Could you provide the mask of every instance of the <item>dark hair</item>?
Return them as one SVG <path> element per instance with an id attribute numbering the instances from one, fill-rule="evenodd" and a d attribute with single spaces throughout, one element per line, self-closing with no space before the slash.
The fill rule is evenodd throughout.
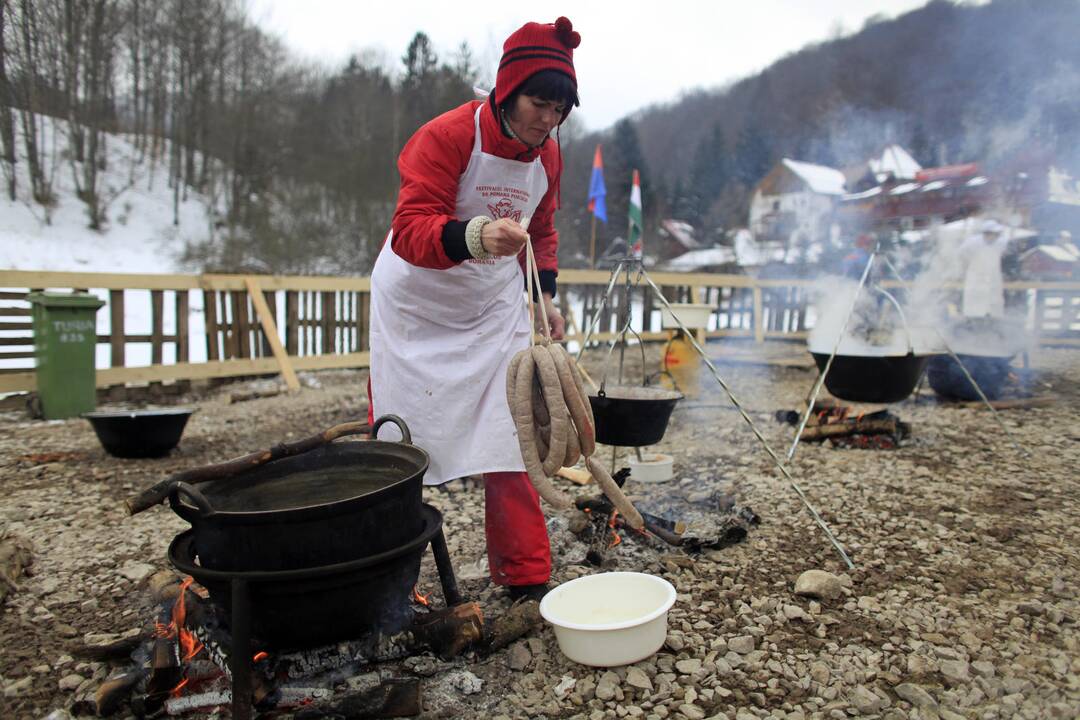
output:
<path id="1" fill-rule="evenodd" d="M 532 75 L 514 90 L 503 104 L 503 108 L 512 107 L 518 96 L 522 94 L 539 98 L 546 101 L 560 102 L 566 105 L 564 116 L 568 114 L 572 106 L 580 105 L 575 83 L 569 76 L 556 70 L 543 70 Z"/>

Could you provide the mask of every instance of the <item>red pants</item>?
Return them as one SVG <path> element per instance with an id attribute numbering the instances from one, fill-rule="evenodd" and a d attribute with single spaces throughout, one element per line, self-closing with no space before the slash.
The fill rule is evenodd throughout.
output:
<path id="1" fill-rule="evenodd" d="M 551 563 L 550 547 L 545 518 L 540 505 L 539 496 L 525 472 L 498 472 L 485 474 L 485 525 L 490 573 L 493 581 L 500 585 L 528 585 L 544 583 L 550 579 Z M 369 403 L 368 422 L 373 422 L 374 417 L 369 380 L 368 389 Z"/>

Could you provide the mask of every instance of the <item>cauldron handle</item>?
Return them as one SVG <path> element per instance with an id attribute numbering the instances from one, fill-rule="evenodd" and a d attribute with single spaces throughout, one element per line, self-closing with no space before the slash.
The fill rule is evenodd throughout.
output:
<path id="1" fill-rule="evenodd" d="M 412 445 L 411 434 L 404 420 L 397 415 L 387 414 L 376 419 L 371 428 L 371 439 L 377 439 L 379 429 L 387 422 L 391 422 L 397 426 L 402 434 L 402 442 L 406 444 Z"/>
<path id="2" fill-rule="evenodd" d="M 203 518 L 214 513 L 214 509 L 204 494 L 188 483 L 180 481 L 174 484 L 172 493 L 170 495 L 170 503 L 175 512 L 185 519 L 191 522 L 190 512 L 187 507 L 180 502 L 180 494 L 192 502 L 199 512 L 198 517 Z"/>

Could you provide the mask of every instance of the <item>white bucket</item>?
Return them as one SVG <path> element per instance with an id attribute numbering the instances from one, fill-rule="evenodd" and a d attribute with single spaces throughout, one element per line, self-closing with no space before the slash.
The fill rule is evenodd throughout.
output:
<path id="1" fill-rule="evenodd" d="M 577 578 L 554 588 L 541 601 L 539 610 L 544 619 L 552 625 L 561 651 L 572 661 L 596 667 L 610 667 L 630 664 L 649 657 L 661 648 L 667 636 L 667 615 L 676 598 L 675 588 L 664 579 L 643 573 L 623 572 L 609 572 Z"/>
<path id="2" fill-rule="evenodd" d="M 630 479 L 641 482 L 663 482 L 673 479 L 673 456 L 661 453 L 643 453 L 640 460 L 635 455 L 629 456 L 628 463 L 631 472 Z"/>
<path id="3" fill-rule="evenodd" d="M 666 307 L 661 308 L 661 323 L 663 328 L 670 329 L 678 328 L 679 324 L 675 320 L 676 316 L 687 329 L 707 329 L 714 306 L 710 304 L 684 303 L 674 303 L 670 305 L 671 311 Z"/>

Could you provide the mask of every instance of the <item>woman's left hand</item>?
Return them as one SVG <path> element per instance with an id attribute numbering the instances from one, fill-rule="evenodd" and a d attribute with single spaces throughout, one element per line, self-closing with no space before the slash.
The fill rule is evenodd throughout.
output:
<path id="1" fill-rule="evenodd" d="M 552 339 L 558 341 L 563 339 L 565 328 L 565 321 L 558 309 L 554 305 L 552 297 L 546 293 L 542 294 L 544 310 L 547 317 Z"/>

